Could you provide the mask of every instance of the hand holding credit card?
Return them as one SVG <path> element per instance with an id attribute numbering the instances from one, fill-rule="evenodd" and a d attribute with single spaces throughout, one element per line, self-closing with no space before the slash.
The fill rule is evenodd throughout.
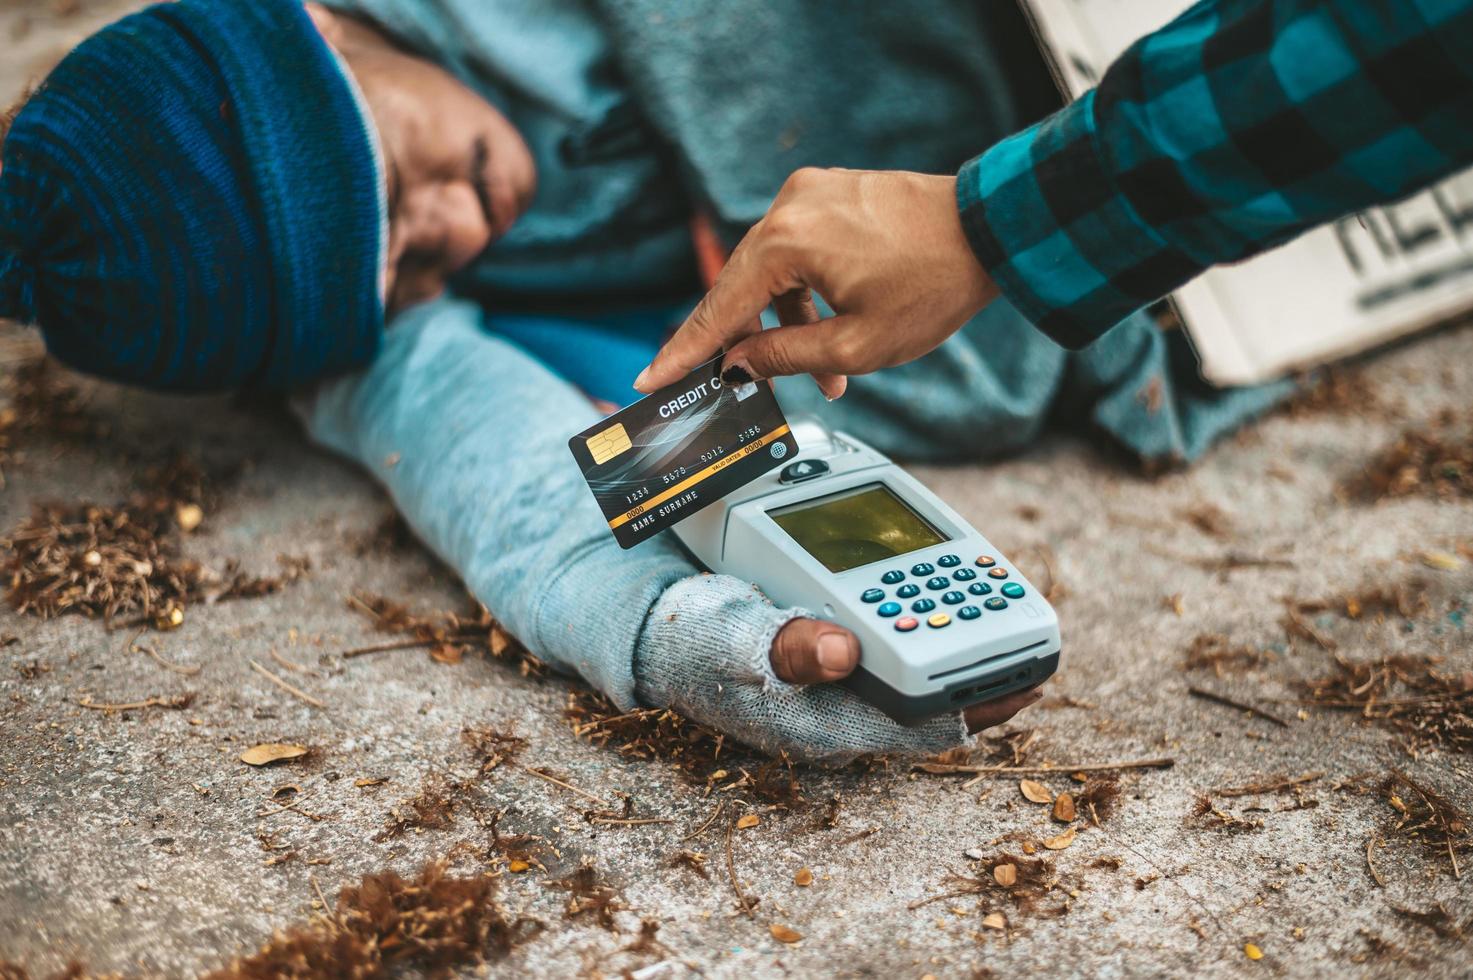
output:
<path id="1" fill-rule="evenodd" d="M 618 543 L 627 550 L 765 473 L 799 451 L 768 381 L 728 387 L 720 379 L 720 354 L 680 380 L 653 393 L 571 438 L 568 444 Z"/>

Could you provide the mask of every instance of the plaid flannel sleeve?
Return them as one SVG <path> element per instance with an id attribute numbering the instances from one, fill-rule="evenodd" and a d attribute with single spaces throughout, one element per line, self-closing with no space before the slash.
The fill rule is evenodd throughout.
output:
<path id="1" fill-rule="evenodd" d="M 1097 88 L 1042 122 L 992 147 L 960 170 L 957 193 L 964 228 L 979 259 L 1014 306 L 1062 345 L 1081 348 L 1126 316 L 1178 287 L 1211 265 L 1248 258 L 1335 217 L 1406 195 L 1473 163 L 1473 0 L 1204 0 L 1160 30 L 1138 41 L 1112 65 Z"/>

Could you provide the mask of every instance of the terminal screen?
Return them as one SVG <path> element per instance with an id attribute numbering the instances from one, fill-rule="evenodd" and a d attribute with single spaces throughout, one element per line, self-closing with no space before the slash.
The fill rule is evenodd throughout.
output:
<path id="1" fill-rule="evenodd" d="M 923 519 L 883 483 L 874 483 L 770 511 L 769 516 L 806 551 L 832 572 L 842 572 L 852 568 L 919 550 L 949 540 L 944 534 Z"/>

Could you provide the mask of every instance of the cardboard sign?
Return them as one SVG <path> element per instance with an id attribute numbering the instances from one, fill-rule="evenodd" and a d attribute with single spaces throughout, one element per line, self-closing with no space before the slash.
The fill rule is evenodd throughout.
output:
<path id="1" fill-rule="evenodd" d="M 1213 268 L 1170 298 L 1200 357 L 1204 376 L 1216 385 L 1257 383 L 1356 353 L 1473 309 L 1473 173 L 1470 169 L 1404 201 L 1352 215 L 1239 265 Z M 1095 85 L 1111 62 L 1139 37 L 1163 25 L 1192 5 L 1189 0 L 1021 0 L 1060 88 L 1073 98 Z"/>

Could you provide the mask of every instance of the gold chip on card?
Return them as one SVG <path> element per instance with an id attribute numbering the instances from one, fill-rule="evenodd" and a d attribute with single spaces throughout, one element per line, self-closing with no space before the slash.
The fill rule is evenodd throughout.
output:
<path id="1" fill-rule="evenodd" d="M 631 442 L 622 423 L 617 423 L 586 439 L 586 444 L 595 464 L 602 464 L 631 448 Z"/>

